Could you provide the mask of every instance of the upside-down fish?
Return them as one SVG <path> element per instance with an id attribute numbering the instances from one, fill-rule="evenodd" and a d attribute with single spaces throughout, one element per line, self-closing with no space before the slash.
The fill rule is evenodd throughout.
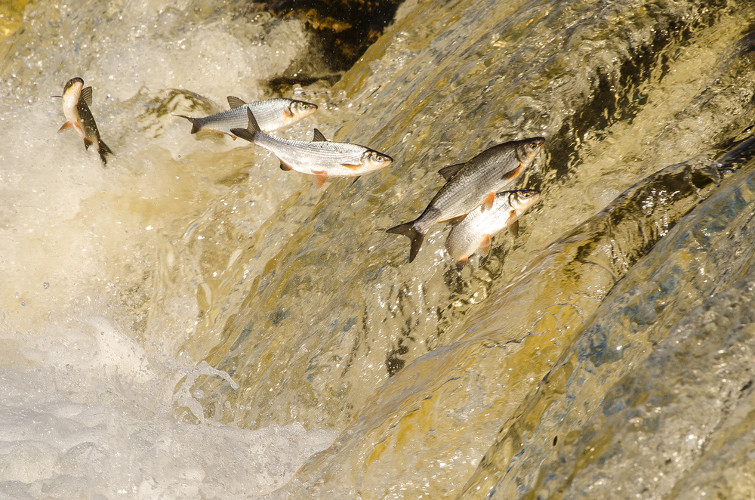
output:
<path id="1" fill-rule="evenodd" d="M 496 192 L 503 190 L 508 185 L 530 165 L 545 143 L 545 138 L 535 137 L 516 141 L 512 141 L 497 145 L 486 150 L 464 163 L 453 165 L 443 168 L 438 172 L 448 181 L 432 199 L 422 214 L 415 220 L 390 228 L 386 232 L 405 235 L 411 240 L 409 263 L 414 260 L 420 248 L 426 233 L 433 224 L 462 218 L 480 205 L 485 211 L 492 207 Z"/>
<path id="2" fill-rule="evenodd" d="M 489 251 L 491 243 L 491 238 L 504 229 L 508 228 L 513 234 L 518 234 L 518 220 L 520 216 L 540 199 L 540 193 L 534 190 L 517 190 L 496 193 L 492 207 L 488 210 L 484 210 L 480 207 L 476 208 L 450 230 L 446 242 L 446 247 L 449 253 L 457 262 L 457 266 L 460 270 L 465 264 L 470 256 L 480 249 L 482 254 L 486 255 Z"/>
<path id="3" fill-rule="evenodd" d="M 302 173 L 315 175 L 315 183 L 319 188 L 330 176 L 358 176 L 384 168 L 392 162 L 392 157 L 360 145 L 327 141 L 319 130 L 314 129 L 314 137 L 312 142 L 281 139 L 268 135 L 261 131 L 253 113 L 248 109 L 248 127 L 244 129 L 235 128 L 230 131 L 235 135 L 269 150 L 279 159 L 281 170 L 295 170 Z"/>
<path id="4" fill-rule="evenodd" d="M 177 115 L 191 121 L 192 125 L 191 133 L 193 134 L 204 129 L 212 130 L 230 135 L 235 140 L 237 136 L 230 131 L 234 128 L 245 128 L 248 122 L 247 109 L 253 113 L 262 131 L 267 132 L 290 125 L 312 114 L 317 110 L 317 105 L 303 101 L 284 98 L 279 98 L 247 103 L 237 97 L 229 96 L 227 98 L 231 109 L 203 118 L 197 118 L 181 115 Z"/>
<path id="5" fill-rule="evenodd" d="M 74 77 L 65 84 L 62 97 L 63 103 L 63 111 L 67 121 L 59 128 L 58 133 L 71 127 L 77 131 L 82 138 L 86 149 L 91 145 L 96 143 L 100 157 L 104 165 L 108 164 L 106 154 L 113 154 L 112 150 L 102 141 L 95 121 L 89 107 L 92 103 L 92 87 L 83 88 L 83 79 L 79 77 Z"/>

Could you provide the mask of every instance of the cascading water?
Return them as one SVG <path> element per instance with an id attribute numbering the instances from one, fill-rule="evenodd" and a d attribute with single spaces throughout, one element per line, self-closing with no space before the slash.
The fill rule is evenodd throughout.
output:
<path id="1" fill-rule="evenodd" d="M 225 95 L 251 100 L 273 96 L 271 82 L 311 56 L 303 22 L 250 11 L 243 2 L 36 2 L 27 5 L 19 29 L 2 41 L 0 263 L 7 285 L 0 292 L 0 492 L 14 497 L 750 497 L 755 487 L 748 465 L 755 447 L 752 304 L 752 148 L 755 4 L 749 1 L 404 2 L 386 33 L 332 87 L 327 79 L 296 88 L 294 96 L 320 105 L 320 110 L 278 135 L 307 141 L 316 126 L 334 140 L 368 145 L 395 158 L 390 168 L 352 180 L 330 180 L 317 190 L 310 176 L 280 171 L 277 160 L 260 148 L 213 134 L 190 135 L 188 123 L 176 114 L 200 116 L 224 109 Z M 501 141 L 546 136 L 545 150 L 519 185 L 541 190 L 542 198 L 521 220 L 520 236 L 497 235 L 488 258 L 475 258 L 460 273 L 444 249 L 445 224 L 430 232 L 416 260 L 407 264 L 408 241 L 384 229 L 418 216 L 444 180 L 436 172 Z M 95 89 L 92 108 L 104 140 L 116 153 L 105 169 L 78 136 L 55 132 L 63 120 L 58 94 L 71 76 L 82 76 Z M 22 5 L 2 29 L 15 31 Z"/>

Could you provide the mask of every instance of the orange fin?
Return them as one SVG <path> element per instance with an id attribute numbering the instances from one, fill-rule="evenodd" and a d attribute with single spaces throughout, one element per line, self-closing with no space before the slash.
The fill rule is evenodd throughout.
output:
<path id="1" fill-rule="evenodd" d="M 282 161 L 280 161 L 280 166 L 281 170 L 288 171 L 294 170 L 293 169 L 293 168 Z"/>
<path id="2" fill-rule="evenodd" d="M 492 208 L 495 197 L 495 193 L 489 193 L 483 200 L 482 206 L 484 210 L 488 210 Z"/>
<path id="3" fill-rule="evenodd" d="M 328 176 L 327 172 L 323 171 L 316 171 L 312 173 L 315 174 L 315 185 L 319 188 L 321 188 L 325 182 L 327 180 Z"/>
<path id="4" fill-rule="evenodd" d="M 83 135 L 85 136 L 86 134 L 81 123 L 77 121 L 78 122 L 73 122 L 73 127 Z M 90 142 L 91 144 L 91 139 Z"/>
<path id="5" fill-rule="evenodd" d="M 363 166 L 360 164 L 356 165 L 350 164 L 342 164 L 342 166 L 352 170 L 357 170 L 361 168 Z"/>
<path id="6" fill-rule="evenodd" d="M 491 238 L 489 234 L 486 234 L 480 243 L 480 253 L 483 255 L 488 255 L 489 252 L 491 247 Z"/>
<path id="7" fill-rule="evenodd" d="M 93 143 L 93 141 L 88 138 L 85 137 L 83 140 L 84 140 L 85 150 L 89 150 L 88 149 Z"/>
<path id="8" fill-rule="evenodd" d="M 521 172 L 523 168 L 523 164 L 521 162 L 516 168 L 510 171 L 503 175 L 502 179 L 505 180 L 509 180 L 514 178 Z"/>
<path id="9" fill-rule="evenodd" d="M 464 257 L 458 260 L 457 259 L 456 266 L 458 271 L 461 271 L 464 267 L 466 264 L 468 260 L 468 257 Z"/>
<path id="10" fill-rule="evenodd" d="M 72 122 L 68 121 L 67 121 L 59 128 L 58 133 L 59 133 L 72 127 L 73 126 Z"/>

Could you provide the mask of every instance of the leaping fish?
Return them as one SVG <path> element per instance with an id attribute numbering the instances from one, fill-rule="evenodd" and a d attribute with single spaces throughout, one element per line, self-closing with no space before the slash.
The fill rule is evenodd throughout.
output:
<path id="1" fill-rule="evenodd" d="M 261 131 L 254 114 L 248 109 L 248 127 L 244 129 L 235 128 L 230 131 L 241 138 L 254 143 L 270 151 L 279 159 L 281 170 L 295 170 L 302 173 L 315 175 L 315 183 L 319 188 L 330 176 L 343 176 L 354 177 L 378 170 L 387 166 L 392 162 L 392 157 L 360 145 L 327 141 L 322 133 L 318 130 L 314 129 L 314 137 L 312 142 L 281 139 L 268 135 Z"/>
<path id="2" fill-rule="evenodd" d="M 92 103 L 92 87 L 83 88 L 83 79 L 79 77 L 74 77 L 65 84 L 62 97 L 63 101 L 63 111 L 67 121 L 58 129 L 58 133 L 72 127 L 77 131 L 84 141 L 85 149 L 96 143 L 100 157 L 104 165 L 108 164 L 106 154 L 113 154 L 112 150 L 102 141 L 95 121 L 89 107 Z"/>
<path id="3" fill-rule="evenodd" d="M 317 105 L 303 101 L 284 98 L 278 98 L 248 103 L 237 97 L 228 95 L 227 99 L 231 109 L 203 118 L 196 118 L 183 115 L 177 115 L 191 121 L 192 125 L 191 134 L 196 133 L 201 130 L 208 129 L 227 134 L 235 140 L 237 136 L 230 131 L 234 128 L 245 128 L 248 122 L 247 110 L 252 111 L 262 131 L 267 132 L 290 125 L 312 114 L 317 110 Z"/>
<path id="4" fill-rule="evenodd" d="M 481 204 L 485 211 L 492 207 L 496 192 L 503 190 L 530 165 L 545 143 L 545 138 L 535 137 L 516 141 L 512 141 L 497 145 L 486 150 L 464 163 L 449 166 L 438 171 L 448 181 L 432 199 L 422 214 L 415 220 L 390 228 L 386 232 L 405 235 L 411 240 L 409 263 L 414 260 L 428 231 L 433 224 L 462 218 Z"/>
<path id="5" fill-rule="evenodd" d="M 466 263 L 469 257 L 479 249 L 484 256 L 489 252 L 492 237 L 507 228 L 514 234 L 518 234 L 518 220 L 520 216 L 540 199 L 540 193 L 534 190 L 516 190 L 496 193 L 492 207 L 488 210 L 479 207 L 472 211 L 461 221 L 453 226 L 447 237 L 446 246 L 449 253 L 457 262 L 457 266 L 460 270 Z"/>

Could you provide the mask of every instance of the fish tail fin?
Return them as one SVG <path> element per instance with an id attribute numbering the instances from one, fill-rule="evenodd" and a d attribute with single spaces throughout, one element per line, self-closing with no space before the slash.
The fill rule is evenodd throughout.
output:
<path id="1" fill-rule="evenodd" d="M 248 121 L 249 120 L 247 129 L 233 128 L 230 132 L 237 136 L 250 142 L 254 142 L 254 139 L 257 133 L 261 133 L 261 130 L 253 114 L 249 108 L 247 108 Z"/>
<path id="2" fill-rule="evenodd" d="M 414 226 L 414 221 L 412 221 L 389 228 L 386 232 L 390 233 L 399 234 L 406 236 L 410 239 L 411 243 L 409 262 L 412 262 L 415 258 L 423 242 L 425 234 L 417 230 Z"/>
<path id="3" fill-rule="evenodd" d="M 106 156 L 107 154 L 114 155 L 113 151 L 102 141 L 100 140 L 98 144 L 98 151 L 102 161 L 105 165 L 107 164 L 107 160 Z"/>
<path id="4" fill-rule="evenodd" d="M 200 130 L 201 126 L 198 122 L 198 119 L 196 118 L 183 115 L 175 115 L 184 118 L 188 120 L 192 123 L 192 128 L 190 132 L 191 134 L 195 134 L 196 133 Z"/>

